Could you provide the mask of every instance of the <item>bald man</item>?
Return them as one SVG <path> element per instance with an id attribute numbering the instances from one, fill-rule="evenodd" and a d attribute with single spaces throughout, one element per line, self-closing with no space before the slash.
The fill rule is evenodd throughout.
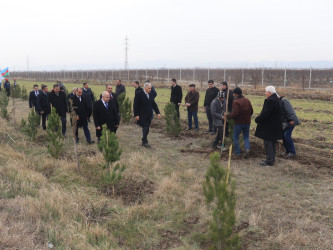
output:
<path id="1" fill-rule="evenodd" d="M 102 127 L 105 123 L 106 124 L 108 129 L 112 132 L 116 133 L 116 129 L 118 128 L 119 124 L 119 116 L 116 109 L 114 102 L 110 102 L 110 93 L 106 91 L 105 90 L 102 94 L 102 98 L 99 100 L 95 102 L 93 112 L 94 122 L 96 129 L 96 136 L 98 139 L 98 143 L 100 140 L 100 138 L 102 134 Z"/>

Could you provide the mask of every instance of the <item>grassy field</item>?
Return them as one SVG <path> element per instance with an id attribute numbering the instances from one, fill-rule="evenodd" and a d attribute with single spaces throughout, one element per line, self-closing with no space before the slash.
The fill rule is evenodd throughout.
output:
<path id="1" fill-rule="evenodd" d="M 206 249 L 210 244 L 208 233 L 211 210 L 206 205 L 202 190 L 204 175 L 209 163 L 208 156 L 212 151 L 209 146 L 214 138 L 202 132 L 182 132 L 179 138 L 172 138 L 165 134 L 165 121 L 154 120 L 148 137 L 153 149 L 147 150 L 141 147 L 141 129 L 134 125 L 121 125 L 117 133 L 123 152 L 120 162 L 126 164 L 125 177 L 114 197 L 107 196 L 101 190 L 100 182 L 102 157 L 96 146 L 84 143 L 83 130 L 79 131 L 81 142 L 78 147 L 82 172 L 78 173 L 74 158 L 70 127 L 60 159 L 55 160 L 48 156 L 46 148 L 45 134 L 42 130 L 38 131 L 37 142 L 32 142 L 16 128 L 12 126 L 13 122 L 0 119 L 0 249 L 46 249 L 50 243 L 57 249 Z M 264 168 L 257 166 L 263 155 L 262 143 L 251 136 L 251 145 L 253 152 L 249 160 L 233 160 L 231 165 L 232 175 L 237 184 L 237 229 L 241 238 L 243 249 L 333 249 L 333 243 L 333 186 L 332 182 L 333 166 L 332 147 L 333 106 L 332 102 L 305 100 L 291 100 L 303 124 L 295 129 L 295 136 L 299 141 L 296 145 L 299 155 L 294 161 L 278 158 L 276 167 Z M 16 100 L 16 121 L 27 117 L 28 109 L 27 101 Z M 161 111 L 169 99 L 170 89 L 157 89 L 158 94 L 157 101 Z M 260 111 L 265 98 L 260 96 L 249 96 L 257 115 Z M 208 127 L 202 108 L 199 117 L 203 131 Z M 102 92 L 104 86 L 91 86 L 97 97 Z M 134 91 L 132 87 L 127 87 L 128 96 L 132 99 Z M 32 82 L 18 82 L 27 88 L 31 88 Z M 183 107 L 181 115 L 184 128 L 186 113 Z M 203 103 L 204 92 L 200 92 L 200 103 Z M 94 138 L 94 127 L 90 124 L 90 131 Z M 66 84 L 68 89 L 78 85 Z M 279 155 L 283 151 L 279 144 Z M 221 164 L 227 165 L 224 159 Z"/>

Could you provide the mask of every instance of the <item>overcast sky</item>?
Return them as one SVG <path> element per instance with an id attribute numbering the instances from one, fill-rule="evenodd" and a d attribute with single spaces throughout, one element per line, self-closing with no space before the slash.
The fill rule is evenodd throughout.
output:
<path id="1" fill-rule="evenodd" d="M 327 67 L 333 67 L 333 20 L 332 16 L 333 0 L 170 0 L 97 0 L 91 1 L 79 0 L 11 0 L 5 1 L 1 0 L 0 11 L 1 42 L 0 69 L 9 66 L 11 70 L 26 70 L 28 56 L 30 69 L 46 70 L 57 69 L 91 69 L 123 68 L 125 57 L 124 46 L 126 34 L 129 40 L 129 48 L 128 59 L 130 68 L 161 67 L 223 67 L 237 65 L 246 67 L 253 65 L 259 66 L 273 64 L 284 67 L 295 62 L 308 62 L 323 61 Z"/>

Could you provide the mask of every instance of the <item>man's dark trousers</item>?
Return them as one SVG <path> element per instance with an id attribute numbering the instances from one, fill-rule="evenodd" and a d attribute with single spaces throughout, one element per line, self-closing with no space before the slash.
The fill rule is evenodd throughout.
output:
<path id="1" fill-rule="evenodd" d="M 43 130 L 46 130 L 46 124 L 47 114 L 43 113 L 45 114 L 42 114 L 42 124 Z"/>
<path id="2" fill-rule="evenodd" d="M 207 106 L 206 109 L 206 113 L 209 124 L 209 130 L 210 132 L 214 132 L 214 134 L 217 130 L 217 128 L 213 123 L 213 118 L 211 112 L 210 106 Z"/>
<path id="3" fill-rule="evenodd" d="M 91 138 L 89 129 L 88 128 L 88 122 L 89 121 L 85 120 L 82 125 L 84 132 L 87 142 L 91 142 Z M 75 134 L 76 138 L 77 143 L 78 141 L 78 128 L 79 128 L 77 125 Z"/>
<path id="4" fill-rule="evenodd" d="M 277 141 L 272 141 L 264 140 L 264 145 L 266 153 L 266 163 L 273 165 L 275 162 L 276 151 L 276 147 Z"/>
<path id="5" fill-rule="evenodd" d="M 220 140 L 222 144 L 223 136 L 223 126 L 218 126 L 216 127 L 217 129 L 217 134 L 212 146 L 214 147 L 218 145 L 218 144 Z"/>
<path id="6" fill-rule="evenodd" d="M 148 143 L 147 137 L 149 133 L 149 125 L 147 126 L 143 126 L 142 129 L 143 135 L 142 139 L 142 143 L 144 144 Z"/>
<path id="7" fill-rule="evenodd" d="M 62 135 L 65 136 L 66 132 L 66 116 L 62 116 L 61 118 L 62 126 Z"/>

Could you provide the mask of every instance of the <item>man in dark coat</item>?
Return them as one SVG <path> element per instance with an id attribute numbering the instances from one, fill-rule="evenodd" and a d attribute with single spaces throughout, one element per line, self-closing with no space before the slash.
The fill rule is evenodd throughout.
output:
<path id="1" fill-rule="evenodd" d="M 285 158 L 291 158 L 295 157 L 296 153 L 296 151 L 292 137 L 292 133 L 295 127 L 295 126 L 300 125 L 300 120 L 299 120 L 293 107 L 289 101 L 285 98 L 281 96 L 280 100 L 282 104 L 283 110 L 282 124 L 283 128 L 283 143 L 286 150 Z"/>
<path id="2" fill-rule="evenodd" d="M 212 145 L 212 148 L 217 149 L 217 146 L 220 140 L 222 144 L 223 138 L 223 127 L 224 123 L 223 116 L 225 112 L 226 107 L 225 94 L 223 91 L 219 91 L 217 96 L 212 102 L 210 106 L 211 115 L 215 126 L 216 126 L 217 130 L 217 134 L 215 139 Z M 224 148 L 225 151 L 228 148 Z"/>
<path id="3" fill-rule="evenodd" d="M 79 127 L 83 127 L 83 128 L 87 143 L 90 144 L 94 143 L 94 142 L 91 138 L 90 132 L 88 128 L 88 119 L 91 115 L 91 110 L 89 109 L 87 100 L 85 96 L 83 96 L 83 90 L 80 88 L 78 88 L 75 95 L 72 97 L 73 103 L 73 108 L 75 111 L 77 116 L 76 119 L 77 124 L 76 125 L 76 129 L 75 133 L 76 139 L 76 143 L 79 143 L 78 130 Z"/>
<path id="4" fill-rule="evenodd" d="M 217 96 L 218 92 L 219 94 L 219 90 L 218 88 L 214 86 L 214 82 L 213 80 L 209 80 L 208 83 L 208 89 L 207 87 L 204 103 L 204 109 L 206 113 L 209 124 L 209 129 L 210 130 L 206 131 L 213 135 L 214 134 L 216 133 L 217 129 L 216 125 L 213 122 L 213 118 L 211 113 L 210 106 L 212 102 Z"/>
<path id="5" fill-rule="evenodd" d="M 187 131 L 192 129 L 192 117 L 193 117 L 195 125 L 196 130 L 198 133 L 199 129 L 198 118 L 197 114 L 198 110 L 199 94 L 200 93 L 195 90 L 195 84 L 190 84 L 189 86 L 189 90 L 185 98 L 185 105 L 187 106 L 188 116 L 188 128 L 185 130 Z"/>
<path id="6" fill-rule="evenodd" d="M 116 109 L 118 116 L 119 114 L 119 106 L 118 102 L 117 95 L 116 93 L 112 92 L 113 88 L 111 84 L 107 84 L 106 86 L 106 90 L 104 91 L 107 91 L 109 93 L 110 97 L 110 103 L 111 101 Z M 100 99 L 102 99 L 102 93 L 100 96 Z"/>
<path id="7" fill-rule="evenodd" d="M 233 101 L 234 99 L 232 90 L 229 89 L 228 84 L 226 81 L 222 81 L 220 85 L 220 90 L 221 90 L 225 93 L 225 97 L 227 100 L 227 96 L 229 99 L 228 100 L 228 112 L 231 113 L 232 111 L 232 107 Z M 226 125 L 226 129 L 225 134 L 228 138 L 229 134 L 229 125 L 227 121 Z M 228 97 L 228 93 L 229 93 L 229 97 Z"/>
<path id="8" fill-rule="evenodd" d="M 36 84 L 33 85 L 33 90 L 30 92 L 29 97 L 29 107 L 30 109 L 34 108 L 37 113 L 39 112 L 38 110 L 37 101 L 37 97 L 40 93 L 39 88 L 38 90 L 38 85 Z"/>
<path id="9" fill-rule="evenodd" d="M 156 103 L 154 99 L 155 98 L 153 94 L 151 92 L 151 84 L 146 82 L 144 85 L 144 90 L 140 92 L 139 91 L 136 97 L 135 96 L 134 109 L 134 116 L 136 119 L 138 125 L 142 127 L 143 136 L 142 139 L 142 146 L 147 147 L 145 148 L 150 148 L 150 145 L 148 143 L 147 137 L 149 132 L 149 128 L 151 123 L 151 110 L 153 109 L 157 115 L 158 119 L 162 119 L 161 118 L 160 112 Z"/>
<path id="10" fill-rule="evenodd" d="M 271 86 L 267 86 L 265 90 L 267 91 L 265 92 L 266 98 L 260 115 L 255 118 L 255 122 L 258 124 L 255 132 L 255 136 L 259 138 L 264 140 L 264 145 L 266 152 L 266 160 L 260 163 L 261 166 L 270 166 L 274 165 L 275 161 L 276 151 L 276 146 L 277 140 L 283 139 L 283 135 L 282 122 L 281 118 L 282 116 L 282 109 L 280 100 L 276 93 L 275 87 Z"/>
<path id="11" fill-rule="evenodd" d="M 56 113 L 60 116 L 62 124 L 62 134 L 65 138 L 66 130 L 66 114 L 68 110 L 66 94 L 62 91 L 60 91 L 60 86 L 57 84 L 56 83 L 53 87 L 53 89 L 49 95 L 49 101 L 53 108 L 54 107 L 56 109 Z"/>
<path id="12" fill-rule="evenodd" d="M 42 124 L 43 130 L 46 130 L 46 121 L 47 117 L 50 113 L 51 112 L 51 108 L 49 100 L 49 96 L 48 89 L 47 85 L 42 85 L 42 91 L 37 97 L 37 103 L 38 109 L 42 117 Z"/>
<path id="13" fill-rule="evenodd" d="M 102 134 L 102 127 L 105 123 L 106 124 L 108 129 L 112 132 L 116 133 L 116 130 L 119 124 L 119 116 L 116 110 L 115 103 L 110 101 L 110 93 L 106 91 L 105 90 L 102 94 L 102 98 L 95 103 L 94 108 L 93 114 L 95 127 L 96 127 L 96 135 L 98 139 L 98 143 L 100 140 L 100 138 Z"/>
<path id="14" fill-rule="evenodd" d="M 177 113 L 179 119 L 180 117 L 179 107 L 181 104 L 183 95 L 181 86 L 177 85 L 177 83 L 176 79 L 171 79 L 171 91 L 170 102 L 173 103 L 174 103 Z"/>
<path id="15" fill-rule="evenodd" d="M 6 89 L 7 96 L 10 96 L 10 83 L 8 79 L 5 79 L 4 85 L 5 91 Z"/>
<path id="16" fill-rule="evenodd" d="M 88 121 L 90 120 L 91 112 L 92 114 L 93 106 L 95 101 L 95 97 L 92 91 L 89 87 L 88 83 L 84 82 L 86 83 L 83 83 L 83 90 L 82 95 L 84 96 L 87 101 L 88 107 L 90 110 L 90 116 L 88 117 Z"/>
<path id="17" fill-rule="evenodd" d="M 125 86 L 123 85 L 121 80 L 119 80 L 121 79 L 117 80 L 116 87 L 116 93 L 118 97 L 119 95 L 126 92 Z"/>
<path id="18" fill-rule="evenodd" d="M 132 85 L 135 89 L 135 96 L 136 96 L 138 92 L 142 91 L 144 90 L 140 87 L 140 83 L 138 81 L 134 81 Z"/>

